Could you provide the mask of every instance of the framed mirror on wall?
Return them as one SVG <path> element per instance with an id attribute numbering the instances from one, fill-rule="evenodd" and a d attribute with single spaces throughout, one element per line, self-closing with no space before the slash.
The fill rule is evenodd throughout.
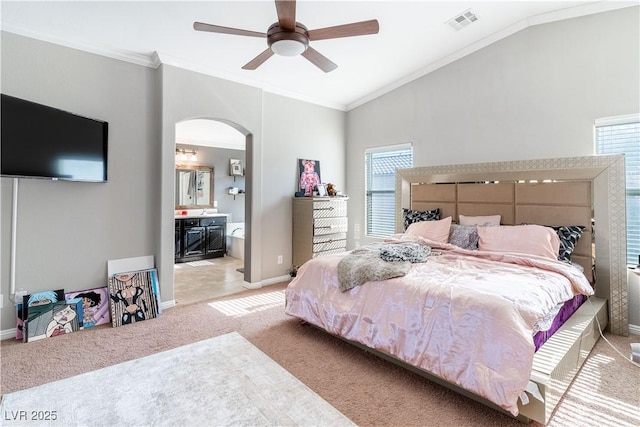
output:
<path id="1" fill-rule="evenodd" d="M 206 166 L 176 165 L 175 176 L 175 186 L 176 192 L 175 197 L 176 209 L 201 209 L 213 207 L 214 171 L 213 167 Z"/>

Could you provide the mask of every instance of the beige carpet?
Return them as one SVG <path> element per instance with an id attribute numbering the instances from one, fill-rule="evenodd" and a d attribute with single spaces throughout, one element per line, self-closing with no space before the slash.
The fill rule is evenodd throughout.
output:
<path id="1" fill-rule="evenodd" d="M 353 426 L 352 422 L 236 332 L 216 337 L 32 388 L 3 395 L 0 411 L 3 416 L 1 425 L 58 426 L 147 426 L 201 425 L 228 426 L 248 425 L 255 426 L 316 426 L 320 425 Z"/>
<path id="2" fill-rule="evenodd" d="M 117 328 L 106 326 L 27 344 L 3 340 L 0 356 L 2 366 L 1 391 L 7 393 L 64 378 L 230 332 L 236 331 L 356 424 L 366 426 L 522 426 L 519 422 L 356 348 L 312 327 L 303 325 L 283 313 L 283 284 L 224 298 L 209 304 L 205 302 L 165 310 L 159 318 Z M 640 426 L 640 371 L 600 339 L 548 425 L 555 426 Z M 625 353 L 629 353 L 629 343 L 639 341 L 639 337 L 624 337 L 606 335 L 615 346 Z"/>

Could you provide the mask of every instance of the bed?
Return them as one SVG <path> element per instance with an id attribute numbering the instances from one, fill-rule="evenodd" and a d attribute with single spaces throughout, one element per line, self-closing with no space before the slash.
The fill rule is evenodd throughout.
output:
<path id="1" fill-rule="evenodd" d="M 410 268 L 399 276 L 347 286 L 337 270 L 352 253 L 316 258 L 304 264 L 286 290 L 286 313 L 300 319 L 496 409 L 521 419 L 547 423 L 555 407 L 598 338 L 600 329 L 611 323 L 610 294 L 624 285 L 617 281 L 619 248 L 604 244 L 596 251 L 593 219 L 610 230 L 625 210 L 600 201 L 604 193 L 609 202 L 619 197 L 601 180 L 618 174 L 609 167 L 620 165 L 617 155 L 596 158 L 574 158 L 534 168 L 529 162 L 462 165 L 445 168 L 415 168 L 397 171 L 396 177 L 397 233 L 375 247 L 356 248 L 353 252 L 368 256 L 392 245 L 428 248 L 427 261 L 410 263 Z M 556 226 L 580 226 L 583 232 L 570 254 L 571 262 L 555 260 L 546 253 L 529 253 L 521 247 L 500 248 L 506 232 L 544 229 L 541 235 L 549 237 L 560 233 Z M 482 242 L 476 250 L 450 243 L 451 224 L 500 215 L 500 226 L 477 225 Z M 416 221 L 404 229 L 408 213 L 437 211 L 440 218 L 432 221 Z M 541 317 L 547 317 L 549 330 L 535 332 Z M 596 261 L 595 253 L 604 257 L 605 265 Z M 443 226 L 447 231 L 447 239 L 443 241 Z M 600 268 L 607 283 L 601 283 Z"/>

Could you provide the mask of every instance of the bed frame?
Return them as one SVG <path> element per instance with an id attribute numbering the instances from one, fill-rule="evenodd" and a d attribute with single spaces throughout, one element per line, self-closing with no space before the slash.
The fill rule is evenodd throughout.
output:
<path id="1" fill-rule="evenodd" d="M 596 295 L 583 304 L 574 314 L 535 354 L 530 380 L 538 386 L 543 402 L 531 397 L 527 405 L 519 405 L 520 412 L 519 419 L 523 421 L 533 420 L 546 424 L 558 403 L 600 336 L 600 331 L 608 325 L 613 333 L 628 335 L 628 311 L 625 255 L 626 251 L 624 168 L 624 156 L 593 156 L 571 158 L 414 168 L 398 170 L 396 176 L 396 232 L 403 232 L 402 207 L 420 210 L 441 209 L 441 219 L 450 215 L 455 223 L 461 215 L 502 215 L 502 225 L 529 223 L 549 225 L 584 225 L 585 230 L 572 256 L 572 260 L 583 265 L 586 277 L 595 282 Z M 372 350 L 378 355 L 495 409 L 505 412 L 487 400 L 385 354 Z M 595 230 L 591 225 L 595 218 Z"/>
<path id="2" fill-rule="evenodd" d="M 582 265 L 586 276 L 593 283 L 595 264 L 592 218 L 592 180 L 535 182 L 519 180 L 514 181 L 449 182 L 445 183 L 413 183 L 410 188 L 410 208 L 416 210 L 431 210 L 437 208 L 441 209 L 441 218 L 451 216 L 454 222 L 458 222 L 459 215 L 501 215 L 501 225 L 514 225 L 526 223 L 557 226 L 562 225 L 582 225 L 585 229 L 572 255 L 572 261 Z M 594 318 L 597 313 L 600 326 L 607 324 L 605 301 L 601 299 L 594 299 L 573 316 L 535 355 L 531 379 L 537 386 L 545 401 L 541 402 L 531 397 L 527 405 L 518 405 L 523 422 L 531 419 L 547 424 L 554 409 L 598 338 L 599 330 Z M 469 397 L 475 397 L 466 391 Z"/>

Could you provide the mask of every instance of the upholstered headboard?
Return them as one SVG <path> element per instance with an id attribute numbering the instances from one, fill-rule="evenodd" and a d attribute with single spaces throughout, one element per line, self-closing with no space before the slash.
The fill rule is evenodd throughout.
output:
<path id="1" fill-rule="evenodd" d="M 585 274 L 590 278 L 591 266 L 595 255 L 596 283 L 596 295 L 609 301 L 609 326 L 614 333 L 628 335 L 628 311 L 626 265 L 625 191 L 624 156 L 614 155 L 521 161 L 422 167 L 398 170 L 396 174 L 396 232 L 403 232 L 402 208 L 421 210 L 441 209 L 441 218 L 451 216 L 456 223 L 460 215 L 502 215 L 502 225 L 513 225 L 527 223 L 555 226 L 562 225 L 583 225 L 586 229 L 571 257 L 585 268 Z M 592 218 L 596 225 L 592 229 Z"/>
<path id="2" fill-rule="evenodd" d="M 572 261 L 582 265 L 587 278 L 593 282 L 594 255 L 592 241 L 592 200 L 591 181 L 541 182 L 482 182 L 473 183 L 411 184 L 410 205 L 413 210 L 431 210 L 439 207 L 442 219 L 451 215 L 453 222 L 458 222 L 460 215 L 474 216 L 501 215 L 501 225 L 534 224 L 553 226 L 584 226 L 585 230 L 571 256 Z"/>

